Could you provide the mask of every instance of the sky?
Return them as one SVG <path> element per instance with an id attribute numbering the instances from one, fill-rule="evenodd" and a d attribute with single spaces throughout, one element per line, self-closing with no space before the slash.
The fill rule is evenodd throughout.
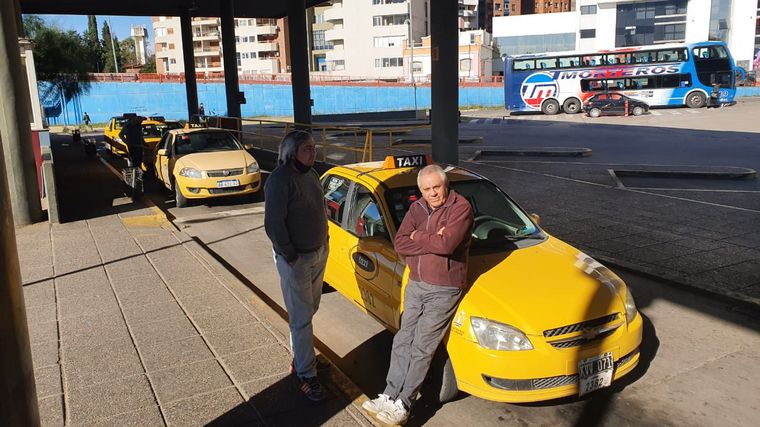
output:
<path id="1" fill-rule="evenodd" d="M 149 44 L 152 44 L 152 30 L 151 17 L 139 16 L 97 16 L 98 30 L 99 38 L 102 33 L 102 26 L 105 21 L 109 20 L 112 27 L 112 33 L 121 41 L 131 36 L 131 25 L 140 25 L 145 26 L 148 31 L 148 38 Z M 87 15 L 38 15 L 49 25 L 58 27 L 63 30 L 74 30 L 83 34 L 87 27 Z"/>

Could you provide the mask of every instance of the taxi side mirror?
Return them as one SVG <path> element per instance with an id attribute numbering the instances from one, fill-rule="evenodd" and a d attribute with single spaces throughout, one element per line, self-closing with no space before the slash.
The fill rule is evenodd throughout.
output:
<path id="1" fill-rule="evenodd" d="M 249 151 L 253 149 L 254 148 L 253 144 L 247 143 L 242 145 L 246 151 Z"/>
<path id="2" fill-rule="evenodd" d="M 162 149 L 164 148 L 157 150 L 157 155 L 160 156 L 166 156 L 166 149 Z"/>
<path id="3" fill-rule="evenodd" d="M 533 221 L 536 225 L 540 225 L 541 220 L 540 216 L 536 213 L 532 213 L 528 215 Z"/>

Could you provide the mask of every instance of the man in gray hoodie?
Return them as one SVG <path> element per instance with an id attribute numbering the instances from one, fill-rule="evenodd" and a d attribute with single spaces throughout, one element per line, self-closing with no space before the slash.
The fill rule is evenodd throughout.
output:
<path id="1" fill-rule="evenodd" d="M 316 359 L 313 344 L 312 318 L 319 306 L 328 251 L 328 236 L 327 219 L 324 204 L 324 195 L 317 172 L 312 168 L 316 157 L 315 143 L 310 133 L 303 131 L 294 131 L 287 134 L 280 144 L 278 165 L 268 178 L 265 187 L 265 230 L 272 243 L 289 321 L 291 347 L 294 354 L 292 369 L 298 381 L 300 390 L 311 400 L 318 401 L 326 398 L 325 390 L 317 379 Z"/>

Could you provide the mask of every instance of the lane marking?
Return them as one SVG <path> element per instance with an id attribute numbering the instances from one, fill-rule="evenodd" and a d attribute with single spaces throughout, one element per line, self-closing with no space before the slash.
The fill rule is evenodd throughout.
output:
<path id="1" fill-rule="evenodd" d="M 700 114 L 700 111 L 695 110 L 691 109 L 685 110 L 687 113 L 694 114 Z"/>
<path id="2" fill-rule="evenodd" d="M 615 169 L 607 169 L 608 172 L 616 184 L 617 188 L 619 188 L 624 189 L 625 187 L 623 183 L 616 174 L 614 170 Z"/>
<path id="3" fill-rule="evenodd" d="M 190 216 L 179 218 L 175 218 L 174 223 L 202 222 L 208 221 L 214 219 L 242 216 L 260 214 L 264 213 L 264 206 L 254 206 L 254 207 L 242 209 L 222 211 Z"/>
<path id="4" fill-rule="evenodd" d="M 661 112 L 657 111 L 651 111 L 650 109 L 650 114 L 657 116 L 661 116 L 662 114 Z"/>
<path id="5" fill-rule="evenodd" d="M 760 194 L 760 190 L 738 190 L 716 189 L 700 189 L 678 188 L 668 188 L 646 187 L 627 187 L 625 188 L 639 190 L 664 191 L 673 191 L 696 192 L 707 192 L 730 193 L 739 193 Z"/>

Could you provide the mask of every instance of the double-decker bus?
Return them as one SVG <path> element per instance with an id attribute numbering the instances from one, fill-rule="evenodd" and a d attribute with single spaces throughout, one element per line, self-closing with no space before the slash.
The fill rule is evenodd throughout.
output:
<path id="1" fill-rule="evenodd" d="M 505 108 L 511 111 L 540 111 L 546 114 L 555 114 L 559 112 L 576 113 L 582 111 L 583 102 L 600 91 L 614 91 L 645 102 L 651 106 L 685 105 L 692 108 L 698 108 L 706 105 L 716 82 L 719 86 L 719 101 L 725 103 L 732 102 L 735 96 L 734 63 L 725 42 L 702 42 L 682 44 L 666 44 L 623 48 L 590 52 L 567 52 L 510 56 L 505 57 L 504 76 Z"/>

